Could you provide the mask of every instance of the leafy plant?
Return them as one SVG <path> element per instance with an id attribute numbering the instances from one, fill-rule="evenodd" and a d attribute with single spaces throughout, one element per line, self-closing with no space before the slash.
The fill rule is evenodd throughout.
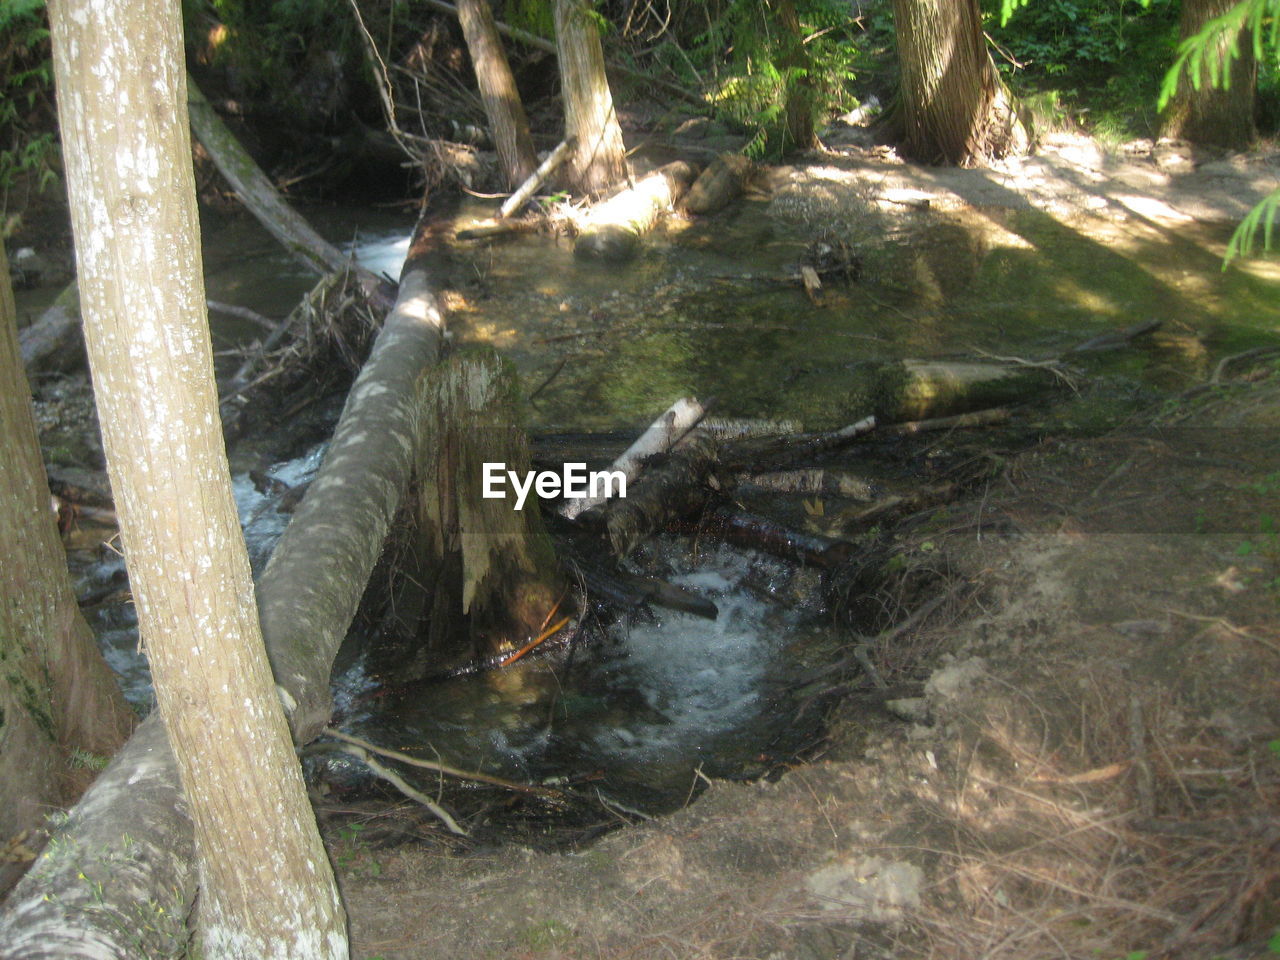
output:
<path id="1" fill-rule="evenodd" d="M 6 207 L 9 193 L 21 178 L 27 178 L 29 185 L 39 193 L 56 181 L 57 145 L 51 129 L 53 114 L 51 94 L 53 79 L 44 0 L 5 0 L 0 6 L 0 63 L 5 65 L 0 77 L 0 187 L 1 207 Z"/>
<path id="2" fill-rule="evenodd" d="M 751 156 L 779 155 L 792 146 L 787 135 L 788 111 L 805 110 L 812 121 L 821 122 L 835 109 L 852 104 L 848 91 L 860 53 L 853 41 L 854 23 L 847 5 L 836 0 L 776 0 L 728 0 L 713 16 L 708 4 L 706 28 L 692 37 L 687 50 L 677 45 L 668 49 L 673 69 L 692 79 L 710 83 L 714 104 L 727 117 L 747 127 L 753 136 L 745 150 Z"/>

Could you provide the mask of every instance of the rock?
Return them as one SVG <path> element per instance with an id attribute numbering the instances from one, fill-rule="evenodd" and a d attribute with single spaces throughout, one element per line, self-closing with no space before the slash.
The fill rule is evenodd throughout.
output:
<path id="1" fill-rule="evenodd" d="M 23 247 L 15 251 L 10 259 L 10 273 L 15 286 L 21 288 L 29 288 L 39 286 L 43 280 L 51 272 L 48 262 L 31 247 Z"/>
<path id="2" fill-rule="evenodd" d="M 696 180 L 690 188 L 684 199 L 684 210 L 694 214 L 709 214 L 721 209 L 742 192 L 753 167 L 752 161 L 741 155 L 727 152 L 719 155 Z"/>
<path id="3" fill-rule="evenodd" d="M 953 699 L 963 690 L 986 673 L 985 661 L 981 658 L 975 657 L 935 670 L 926 683 L 925 690 L 927 698 L 934 701 L 943 701 Z"/>
<path id="4" fill-rule="evenodd" d="M 886 701 L 884 705 L 887 710 L 895 716 L 905 721 L 923 724 L 927 723 L 929 719 L 928 702 L 926 698 L 906 698 Z"/>
<path id="5" fill-rule="evenodd" d="M 819 900 L 824 911 L 839 912 L 851 919 L 862 919 L 883 922 L 900 919 L 904 910 L 918 906 L 920 902 L 920 888 L 924 878 L 923 871 L 913 864 L 902 861 L 886 861 L 874 856 L 851 858 L 832 864 L 813 873 L 806 880 L 806 888 Z"/>

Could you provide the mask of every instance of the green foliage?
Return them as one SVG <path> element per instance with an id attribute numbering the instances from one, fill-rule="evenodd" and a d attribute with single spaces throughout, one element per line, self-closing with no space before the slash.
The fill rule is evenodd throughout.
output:
<path id="1" fill-rule="evenodd" d="M 1046 117 L 1034 116 L 1035 130 L 1072 129 L 1078 121 L 1088 126 L 1095 135 L 1118 142 L 1155 133 L 1156 117 L 1153 105 L 1151 77 L 1163 72 L 1174 55 L 1177 40 L 1179 3 L 1169 0 L 981 0 L 995 60 L 1006 81 L 1024 103 L 1033 96 L 1050 97 L 1055 109 Z"/>
<path id="2" fill-rule="evenodd" d="M 57 144 L 50 128 L 53 116 L 52 97 L 53 76 L 43 0 L 5 0 L 0 5 L 0 64 L 4 64 L 0 79 L 0 195 L 6 197 L 20 177 L 27 177 L 38 192 L 56 181 Z"/>
<path id="3" fill-rule="evenodd" d="M 1200 31 L 1180 44 L 1177 58 L 1165 76 L 1160 93 L 1159 106 L 1162 110 L 1176 92 L 1181 76 L 1185 72 L 1195 88 L 1200 90 L 1206 79 L 1212 87 L 1229 88 L 1231 63 L 1240 57 L 1240 41 L 1243 29 L 1251 31 L 1255 57 L 1260 61 L 1266 60 L 1265 52 L 1280 49 L 1280 21 L 1276 15 L 1280 10 L 1280 0 L 1244 0 L 1219 16 L 1208 20 Z M 1220 45 L 1226 40 L 1225 53 Z"/>
<path id="4" fill-rule="evenodd" d="M 706 29 L 694 37 L 687 52 L 678 51 L 694 81 L 711 74 L 715 106 L 728 117 L 746 126 L 753 134 L 746 151 L 750 156 L 779 155 L 791 146 L 786 139 L 787 110 L 799 101 L 817 123 L 851 99 L 847 93 L 859 54 L 853 42 L 854 24 L 847 5 L 836 0 L 795 0 L 793 6 L 798 30 L 788 30 L 779 11 L 781 2 L 761 3 L 757 0 L 729 0 L 714 18 L 709 14 Z"/>
<path id="5" fill-rule="evenodd" d="M 1226 88 L 1230 83 L 1230 64 L 1240 56 L 1242 30 L 1250 30 L 1255 58 L 1265 67 L 1270 66 L 1273 73 L 1280 58 L 1280 0 L 1242 0 L 1220 16 L 1208 20 L 1200 30 L 1179 45 L 1177 58 L 1164 77 L 1159 102 L 1161 109 L 1174 96 L 1184 73 L 1197 90 L 1206 82 L 1211 86 Z M 1280 189 L 1264 199 L 1248 213 L 1231 238 L 1223 264 L 1224 270 L 1235 257 L 1249 254 L 1256 248 L 1258 230 L 1262 229 L 1264 250 L 1271 250 L 1274 224 L 1280 205 Z"/>

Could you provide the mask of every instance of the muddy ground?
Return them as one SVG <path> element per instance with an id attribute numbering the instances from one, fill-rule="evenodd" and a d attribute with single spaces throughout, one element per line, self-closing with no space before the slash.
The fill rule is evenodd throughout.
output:
<path id="1" fill-rule="evenodd" d="M 787 958 L 1250 958 L 1280 954 L 1280 544 L 1274 524 L 1280 505 L 1280 373 L 1271 360 L 1243 358 L 1215 372 L 1222 385 L 1184 390 L 1099 437 L 1043 440 L 964 501 L 922 513 L 898 529 L 892 548 L 904 570 L 921 563 L 943 572 L 911 605 L 941 598 L 924 620 L 872 640 L 872 660 L 891 692 L 883 693 L 857 667 L 820 678 L 813 688 L 830 711 L 829 737 L 819 756 L 771 782 L 716 783 L 676 814 L 618 830 L 573 852 L 547 853 L 511 846 L 459 855 L 435 840 L 383 847 L 348 829 L 330 828 L 358 957 Z M 836 143 L 832 152 L 770 175 L 775 186 L 806 190 L 807 203 L 852 188 L 885 204 L 1026 205 L 1092 225 L 1100 238 L 1117 219 L 1137 217 L 1161 227 L 1237 218 L 1276 181 L 1269 156 L 1203 158 L 1176 144 L 1138 144 L 1110 152 L 1083 138 L 1064 137 L 1039 155 L 984 172 L 923 170 L 900 164 L 887 149 Z"/>
<path id="2" fill-rule="evenodd" d="M 569 852 L 547 853 L 516 846 L 465 851 L 446 842 L 428 818 L 419 818 L 418 840 L 385 845 L 344 817 L 325 821 L 359 958 L 491 957 L 827 958 L 1252 958 L 1280 953 L 1280 530 L 1280 372 L 1270 359 L 1244 357 L 1221 370 L 1208 358 L 1203 375 L 1221 381 L 1209 390 L 1190 385 L 1102 436 L 1041 441 L 964 500 L 921 513 L 899 528 L 892 546 L 903 570 L 926 564 L 938 574 L 896 617 L 937 599 L 926 617 L 869 641 L 886 693 L 855 666 L 814 678 L 814 707 L 829 711 L 828 736 L 813 758 L 769 782 L 715 782 L 679 813 L 619 829 Z M 1027 206 L 1066 219 L 1104 241 L 1115 223 L 1134 217 L 1159 229 L 1236 219 L 1277 182 L 1272 156 L 1206 157 L 1177 144 L 1136 144 L 1108 150 L 1083 137 L 1058 137 L 1035 156 L 981 171 L 915 169 L 851 130 L 831 134 L 828 152 L 766 175 L 765 184 L 818 208 L 848 196 L 889 209 Z M 889 585 L 880 600 L 889 605 L 908 600 Z"/>

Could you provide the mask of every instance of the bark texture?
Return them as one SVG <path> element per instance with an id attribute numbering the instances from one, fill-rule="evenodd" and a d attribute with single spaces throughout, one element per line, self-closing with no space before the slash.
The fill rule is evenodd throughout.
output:
<path id="1" fill-rule="evenodd" d="M 1184 139 L 1200 144 L 1235 149 L 1245 149 L 1257 138 L 1254 116 L 1257 69 L 1250 32 L 1242 31 L 1234 37 L 1223 35 L 1209 52 L 1209 60 L 1223 57 L 1235 42 L 1239 54 L 1216 86 L 1211 81 L 1208 69 L 1201 70 L 1198 88 L 1194 78 L 1184 73 L 1179 79 L 1177 92 L 1166 109 L 1163 132 L 1167 136 Z M 1185 40 L 1199 32 L 1209 20 L 1224 13 L 1236 4 L 1237 0 L 1184 0 L 1180 22 L 1180 39 Z"/>
<path id="2" fill-rule="evenodd" d="M 78 773 L 69 762 L 75 750 L 108 759 L 127 738 L 134 719 L 78 608 L 50 505 L 50 496 L 16 335 L 16 315 L 5 253 L 0 247 L 0 441 L 5 452 L 0 461 L 0 542 L 5 548 L 4 575 L 0 580 L 0 841 L 14 840 L 26 830 L 34 834 L 43 824 L 46 813 L 73 800 L 88 779 L 82 762 Z M 10 888 L 26 866 L 21 861 L 0 863 L 0 895 Z M 38 846 L 33 836 L 21 846 Z"/>
<path id="3" fill-rule="evenodd" d="M 509 188 L 513 189 L 530 176 L 538 164 L 526 115 L 487 0 L 459 0 L 457 6 L 458 14 L 474 67 L 481 96 L 489 122 L 499 161 Z"/>
<path id="4" fill-rule="evenodd" d="M 567 165 L 567 178 L 572 190 L 590 194 L 598 193 L 623 180 L 627 174 L 624 143 L 604 67 L 604 59 L 598 30 L 586 0 L 554 0 L 555 29 L 565 115 L 566 139 L 577 138 L 574 152 Z"/>
<path id="5" fill-rule="evenodd" d="M 195 896 L 193 829 L 179 786 L 177 766 L 157 717 L 143 724 L 79 805 L 0 912 L 0 957 L 6 960 L 78 957 L 123 960 L 168 955 L 165 928 L 139 930 L 133 921 L 139 904 L 157 904 L 184 919 Z M 347 521 L 342 496 L 320 497 L 298 511 L 285 536 L 298 546 L 288 551 L 289 561 L 275 559 L 264 572 L 257 590 L 259 601 L 276 610 L 276 646 L 284 663 L 321 672 L 309 681 L 295 679 L 293 691 L 311 691 L 307 740 L 327 719 L 327 682 L 332 660 L 372 566 L 360 567 L 358 558 L 377 558 L 387 531 L 383 512 L 399 501 L 408 480 L 413 450 L 400 455 L 401 443 L 416 432 L 417 410 L 412 398 L 421 367 L 436 355 L 441 320 L 425 284 L 425 268 L 416 260 L 406 267 L 398 309 L 381 334 L 368 367 L 380 358 L 376 376 L 364 378 L 360 402 L 349 402 L 338 431 L 349 438 L 362 433 L 373 452 L 368 461 L 380 469 L 362 483 L 359 451 L 325 462 L 320 475 L 338 478 L 330 482 L 331 495 L 352 481 L 354 516 Z M 304 603 L 290 604 L 289 597 L 305 587 L 317 606 L 345 620 L 327 624 Z M 331 564 L 307 551 L 336 543 L 347 550 L 348 563 Z M 82 883 L 80 876 L 111 878 L 122 862 L 131 868 L 118 882 Z M 411 398 L 405 406 L 392 402 L 396 390 Z M 61 852 L 69 847 L 84 854 L 68 861 Z M 351 539 L 365 545 L 352 549 Z"/>
<path id="6" fill-rule="evenodd" d="M 87 348 L 129 575 L 159 707 L 175 757 L 195 830 L 201 889 L 198 935 L 206 958 L 345 958 L 348 954 L 345 918 L 268 666 L 222 436 L 207 323 L 186 105 L 180 11 L 166 0 L 61 0 L 50 5 L 55 74 Z"/>
<path id="7" fill-rule="evenodd" d="M 978 0 L 892 0 L 901 77 L 903 148 L 910 157 L 926 163 L 966 164 L 1025 148 L 1025 134 L 985 47 Z"/>
<path id="8" fill-rule="evenodd" d="M 324 462 L 271 557 L 258 590 L 260 617 L 270 657 L 299 744 L 313 739 L 328 722 L 332 706 L 328 677 L 334 656 L 351 623 L 411 473 L 418 431 L 416 384 L 423 370 L 437 358 L 444 320 L 428 283 L 425 265 L 411 254 L 400 282 L 400 296 L 351 391 Z"/>
<path id="9" fill-rule="evenodd" d="M 46 850 L 5 902 L 0 919 L 0 958 L 10 960 L 134 960 L 140 957 L 181 956 L 189 938 L 187 921 L 196 893 L 193 828 L 179 784 L 177 767 L 159 714 L 153 714 L 137 731 L 62 823 L 53 830 Z"/>

